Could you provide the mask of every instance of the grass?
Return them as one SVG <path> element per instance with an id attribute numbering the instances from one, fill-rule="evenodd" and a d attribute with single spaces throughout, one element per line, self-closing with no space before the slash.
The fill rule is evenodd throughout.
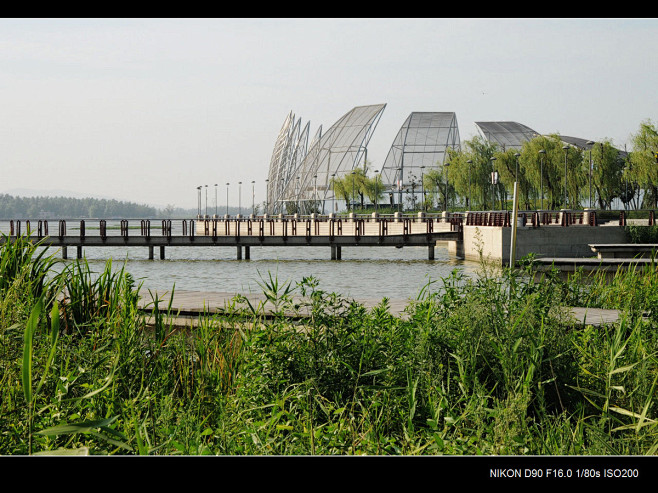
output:
<path id="1" fill-rule="evenodd" d="M 554 271 L 538 277 L 526 271 L 496 273 L 485 268 L 477 278 L 467 279 L 458 272 L 427 284 L 401 317 L 391 314 L 387 298 L 371 310 L 336 293 L 323 292 L 312 276 L 293 286 L 268 273 L 259 283 L 276 316 L 265 318 L 263 306 L 251 306 L 238 296 L 230 310 L 221 316 L 202 314 L 195 329 L 183 330 L 171 324 L 172 307 L 153 297 L 152 328 L 137 305 L 138 288 L 129 274 L 109 261 L 101 273 L 93 273 L 84 259 L 57 271 L 54 258 L 20 239 L 1 251 L 0 392 L 0 454 L 257 455 L 436 455 L 642 455 L 658 453 L 658 407 L 655 396 L 658 379 L 657 293 L 658 270 L 654 264 L 612 277 L 578 274 L 564 281 Z M 563 304 L 620 309 L 620 322 L 604 327 L 580 326 L 552 308 Z M 291 294 L 302 294 L 303 304 L 293 304 Z"/>

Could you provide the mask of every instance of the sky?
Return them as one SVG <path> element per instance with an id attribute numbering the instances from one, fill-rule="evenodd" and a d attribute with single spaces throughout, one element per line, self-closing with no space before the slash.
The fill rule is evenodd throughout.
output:
<path id="1" fill-rule="evenodd" d="M 630 18 L 398 18 L 72 18 L 3 18 L 0 27 L 0 193 L 83 196 L 124 200 L 163 208 L 169 205 L 197 210 L 197 186 L 208 185 L 208 209 L 215 207 L 215 184 L 219 184 L 218 206 L 226 206 L 227 181 L 230 206 L 238 206 L 238 181 L 242 181 L 240 205 L 251 205 L 252 181 L 256 204 L 265 201 L 265 183 L 275 141 L 288 112 L 309 123 L 311 137 L 321 124 L 324 132 L 356 105 L 387 104 L 368 146 L 368 158 L 374 170 L 381 166 L 400 127 L 412 111 L 455 112 L 462 142 L 477 136 L 475 121 L 516 121 L 542 134 L 554 133 L 594 140 L 610 139 L 618 148 L 631 150 L 631 138 L 642 122 L 658 120 L 658 19 Z"/>

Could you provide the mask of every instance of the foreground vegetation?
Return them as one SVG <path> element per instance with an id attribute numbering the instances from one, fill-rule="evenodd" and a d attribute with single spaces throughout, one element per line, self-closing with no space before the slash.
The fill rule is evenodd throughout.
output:
<path id="1" fill-rule="evenodd" d="M 427 285 L 401 317 L 390 313 L 386 299 L 370 310 L 339 295 L 320 291 L 312 277 L 294 286 L 271 277 L 261 281 L 273 315 L 239 297 L 225 315 L 200 317 L 196 328 L 185 331 L 172 326 L 169 307 L 154 297 L 151 326 L 137 304 L 139 287 L 128 273 L 108 262 L 103 272 L 93 274 L 84 260 L 71 262 L 63 269 L 54 269 L 55 258 L 21 240 L 1 248 L 0 266 L 0 454 L 302 454 L 541 454 L 560 455 L 655 454 L 658 450 L 658 405 L 655 399 L 658 370 L 658 266 L 606 277 L 577 275 L 565 281 L 555 272 L 537 278 L 525 272 L 492 272 L 484 263 L 478 279 L 464 279 L 459 272 Z M 580 326 L 555 308 L 560 305 L 617 308 L 622 313 L 619 323 L 605 327 Z M 288 317 L 299 310 L 303 317 Z"/>

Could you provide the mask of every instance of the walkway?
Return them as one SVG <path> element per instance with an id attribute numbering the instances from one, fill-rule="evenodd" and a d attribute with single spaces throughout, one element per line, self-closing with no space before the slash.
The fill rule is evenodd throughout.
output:
<path id="1" fill-rule="evenodd" d="M 189 327 L 197 324 L 199 316 L 204 313 L 213 314 L 224 314 L 231 305 L 247 307 L 245 302 L 239 305 L 235 303 L 235 294 L 226 292 L 204 292 L 175 290 L 172 305 L 172 312 L 177 314 L 171 322 L 176 326 L 182 326 Z M 591 308 L 571 307 L 569 311 L 578 324 L 587 324 L 597 326 L 615 323 L 619 320 L 620 314 L 619 310 Z M 263 294 L 248 293 L 242 295 L 252 306 L 256 307 L 263 302 L 265 317 L 272 314 L 274 306 L 268 302 Z M 389 311 L 393 316 L 404 316 L 404 310 L 413 300 L 388 299 Z M 168 307 L 172 292 L 161 292 L 157 294 L 162 300 L 159 306 L 163 312 Z M 381 303 L 382 299 L 358 299 L 357 302 L 370 309 Z M 153 307 L 149 294 L 140 301 L 140 307 L 149 312 Z M 294 313 L 289 313 L 289 316 L 303 318 L 308 314 L 301 310 Z M 303 301 L 300 297 L 293 297 L 294 303 L 299 304 Z"/>

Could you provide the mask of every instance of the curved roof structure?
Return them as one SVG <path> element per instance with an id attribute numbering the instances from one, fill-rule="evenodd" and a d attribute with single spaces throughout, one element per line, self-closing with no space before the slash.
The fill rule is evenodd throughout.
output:
<path id="1" fill-rule="evenodd" d="M 500 145 L 504 150 L 510 148 L 521 148 L 523 143 L 530 140 L 539 135 L 539 134 L 530 128 L 517 122 L 504 121 L 498 122 L 475 122 L 476 127 L 484 139 L 490 142 Z"/>
<path id="2" fill-rule="evenodd" d="M 274 212 L 282 212 L 285 202 L 294 202 L 299 205 L 300 212 L 307 212 L 314 205 L 334 196 L 330 184 L 332 177 L 341 176 L 352 171 L 365 159 L 368 143 L 386 105 L 375 105 L 355 107 L 338 120 L 325 134 L 317 133 L 309 149 L 299 161 L 299 155 L 295 161 L 285 160 L 285 153 L 277 149 L 284 146 L 279 144 L 279 140 L 287 141 L 294 140 L 287 131 L 288 119 L 284 124 L 277 143 L 270 167 L 270 180 L 276 180 L 276 187 L 268 187 L 268 200 Z"/>
<path id="3" fill-rule="evenodd" d="M 305 156 L 306 156 L 310 122 L 301 129 L 301 118 L 296 120 L 292 111 L 285 119 L 276 141 L 270 164 L 268 176 L 267 199 L 268 204 L 276 204 L 290 183 Z M 316 137 L 321 133 L 321 126 Z"/>
<path id="4" fill-rule="evenodd" d="M 412 112 L 401 127 L 392 144 L 381 171 L 382 180 L 386 183 L 391 184 L 395 183 L 399 189 L 415 179 L 420 179 L 422 172 L 421 167 L 428 168 L 436 167 L 444 164 L 448 148 L 460 149 L 460 140 L 456 116 L 454 112 Z"/>

